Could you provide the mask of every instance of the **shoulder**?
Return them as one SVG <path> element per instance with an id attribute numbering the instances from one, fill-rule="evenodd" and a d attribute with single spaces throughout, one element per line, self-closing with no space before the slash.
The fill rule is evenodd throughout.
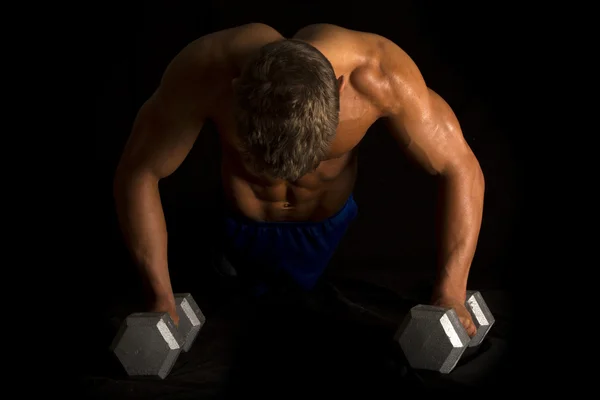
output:
<path id="1" fill-rule="evenodd" d="M 351 30 L 337 25 L 325 23 L 315 23 L 303 27 L 296 32 L 293 36 L 294 38 L 303 39 L 313 39 L 320 35 L 325 35 L 329 37 L 331 34 L 340 35 L 346 35 L 355 32 Z"/>
<path id="2" fill-rule="evenodd" d="M 411 57 L 399 46 L 391 40 L 377 33 L 354 30 L 332 24 L 320 23 L 306 26 L 298 31 L 293 37 L 309 41 L 316 44 L 321 48 L 338 57 L 358 60 L 349 78 L 354 88 L 377 107 L 381 109 L 383 114 L 398 113 L 398 107 L 411 103 L 418 102 L 421 97 L 427 97 L 428 89 L 418 67 Z"/>
<path id="3" fill-rule="evenodd" d="M 268 25 L 261 23 L 250 23 L 221 31 L 215 34 L 215 36 L 226 51 L 231 53 L 244 52 L 249 48 L 253 48 L 260 47 L 271 42 L 284 39 L 284 37 L 275 29 Z"/>
<path id="4" fill-rule="evenodd" d="M 362 46 L 377 36 L 372 33 L 349 29 L 338 25 L 323 23 L 318 23 L 305 26 L 296 32 L 292 38 L 307 41 L 327 50 L 335 50 L 336 53 L 352 48 L 356 49 L 356 45 L 360 45 L 361 50 L 370 46 Z"/>
<path id="5" fill-rule="evenodd" d="M 399 46 L 388 38 L 375 34 L 370 34 L 363 37 L 361 42 L 364 47 L 364 63 L 353 73 L 351 78 L 354 86 L 377 106 L 386 115 L 400 113 L 402 108 L 417 104 L 428 99 L 429 90 L 419 68 L 413 59 Z"/>
<path id="6" fill-rule="evenodd" d="M 243 25 L 234 27 L 214 32 L 203 36 L 193 41 L 183 48 L 173 61 L 175 63 L 190 65 L 194 67 L 215 67 L 226 70 L 230 67 L 235 67 L 241 58 L 270 42 L 283 39 L 282 35 L 275 29 L 265 24 L 259 23 L 250 23 Z"/>
<path id="7" fill-rule="evenodd" d="M 238 75 L 240 67 L 248 56 L 265 44 L 282 38 L 281 34 L 269 26 L 261 23 L 251 23 L 207 34 L 191 42 L 178 52 L 166 68 L 161 83 L 164 88 L 173 88 L 178 92 L 198 93 L 200 87 L 206 91 L 212 88 L 216 90 L 223 85 L 229 85 L 232 78 Z"/>
<path id="8" fill-rule="evenodd" d="M 179 109 L 185 109 L 190 114 L 197 114 L 210 115 L 217 106 L 215 99 L 230 88 L 231 82 L 239 73 L 240 66 L 244 59 L 255 49 L 259 48 L 270 41 L 274 41 L 281 37 L 276 30 L 266 25 L 253 23 L 211 33 L 203 36 L 189 43 L 180 50 L 167 65 L 163 73 L 158 86 L 153 96 L 153 104 L 160 104 L 162 108 Z"/>

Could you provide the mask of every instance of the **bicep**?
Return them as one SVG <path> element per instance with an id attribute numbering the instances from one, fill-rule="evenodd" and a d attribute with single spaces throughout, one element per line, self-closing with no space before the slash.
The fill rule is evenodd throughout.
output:
<path id="1" fill-rule="evenodd" d="M 429 172 L 433 174 L 442 174 L 476 161 L 475 157 L 464 137 L 457 117 L 447 102 L 436 93 L 430 89 L 425 88 L 418 96 L 418 98 L 404 99 L 405 105 L 402 110 L 387 117 L 386 122 L 393 136 L 410 157 L 415 160 Z"/>

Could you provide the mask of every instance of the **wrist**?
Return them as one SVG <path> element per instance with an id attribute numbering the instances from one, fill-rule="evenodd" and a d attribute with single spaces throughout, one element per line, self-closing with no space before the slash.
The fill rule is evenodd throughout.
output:
<path id="1" fill-rule="evenodd" d="M 174 297 L 172 294 L 169 296 L 165 295 L 161 297 L 156 297 L 151 301 L 150 306 L 150 310 L 156 312 L 173 312 L 176 308 Z"/>
<path id="2" fill-rule="evenodd" d="M 152 304 L 157 303 L 165 304 L 174 303 L 174 296 L 170 282 L 169 276 L 159 278 L 151 276 L 143 276 L 143 279 L 142 279 L 144 291 L 147 302 Z"/>
<path id="3" fill-rule="evenodd" d="M 146 293 L 146 299 L 151 309 L 158 311 L 164 311 L 168 309 L 175 309 L 175 302 L 174 295 L 171 290 L 148 287 Z"/>
<path id="4" fill-rule="evenodd" d="M 453 300 L 458 301 L 462 303 L 466 300 L 466 285 L 439 284 L 434 287 L 432 295 L 432 301 L 443 300 Z"/>

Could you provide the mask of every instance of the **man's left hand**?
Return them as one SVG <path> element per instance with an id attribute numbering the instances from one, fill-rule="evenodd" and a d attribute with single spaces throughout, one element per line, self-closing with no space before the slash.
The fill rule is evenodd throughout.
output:
<path id="1" fill-rule="evenodd" d="M 476 334 L 477 330 L 469 312 L 465 307 L 464 303 L 459 300 L 452 298 L 440 298 L 433 301 L 433 305 L 442 307 L 447 308 L 453 308 L 456 312 L 458 316 L 460 321 L 464 327 L 470 337 L 472 337 Z"/>

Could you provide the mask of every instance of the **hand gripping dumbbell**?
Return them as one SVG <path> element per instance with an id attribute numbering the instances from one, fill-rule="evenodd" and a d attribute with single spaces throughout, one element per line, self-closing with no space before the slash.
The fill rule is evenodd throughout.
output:
<path id="1" fill-rule="evenodd" d="M 436 306 L 424 305 L 418 305 L 412 308 L 399 327 L 395 335 L 395 341 L 398 342 L 411 368 L 436 371 L 445 374 L 450 373 L 457 364 L 467 347 L 474 347 L 481 343 L 494 323 L 495 319 L 478 291 L 468 291 L 465 304 L 477 328 L 477 332 L 471 339 L 461 323 L 455 310 Z"/>
<path id="2" fill-rule="evenodd" d="M 122 324 L 111 345 L 111 350 L 118 359 L 128 375 L 132 376 L 164 379 L 170 372 L 182 350 L 186 352 L 190 349 L 206 319 L 189 292 L 184 294 L 175 294 L 176 311 L 179 317 L 179 324 L 177 328 L 168 313 L 157 312 L 135 313 L 129 315 Z"/>

